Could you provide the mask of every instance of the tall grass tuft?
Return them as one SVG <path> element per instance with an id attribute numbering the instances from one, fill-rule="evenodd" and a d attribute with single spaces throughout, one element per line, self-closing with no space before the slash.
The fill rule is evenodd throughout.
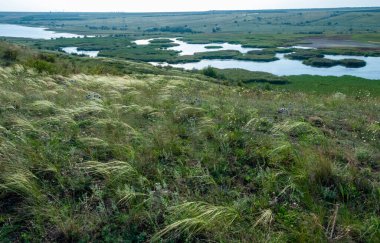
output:
<path id="1" fill-rule="evenodd" d="M 152 241 L 157 241 L 165 237 L 169 236 L 173 237 L 186 236 L 188 239 L 202 232 L 212 232 L 215 234 L 221 234 L 229 230 L 229 229 L 240 216 L 238 211 L 235 208 L 226 206 L 217 206 L 202 202 L 187 202 L 180 205 L 170 208 L 171 213 L 177 220 L 160 231 L 153 236 Z"/>
<path id="2" fill-rule="evenodd" d="M 96 161 L 89 161 L 79 164 L 78 163 L 78 167 L 83 170 L 92 175 L 97 175 L 103 177 L 111 182 L 129 181 L 133 182 L 137 182 L 141 183 L 147 180 L 138 173 L 138 172 L 130 163 L 122 161 L 113 161 L 104 163 Z"/>
<path id="3" fill-rule="evenodd" d="M 262 225 L 264 227 L 269 227 L 273 220 L 273 213 L 271 209 L 266 209 L 268 210 L 264 210 L 253 226 L 253 228 L 257 227 L 258 225 Z"/>
<path id="4" fill-rule="evenodd" d="M 135 192 L 137 191 L 132 187 L 128 185 L 127 185 L 122 189 L 118 189 L 117 194 L 119 195 L 120 199 L 118 202 L 119 205 L 132 204 L 132 202 L 138 198 L 146 198 L 150 195 L 146 193 Z"/>
<path id="5" fill-rule="evenodd" d="M 9 170 L 1 173 L 0 178 L 0 187 L 1 191 L 0 195 L 3 194 L 2 196 L 7 196 L 8 193 L 14 193 L 23 198 L 33 203 L 37 203 L 41 200 L 43 195 L 40 190 L 36 182 L 37 178 L 32 172 L 28 170 L 23 168 L 19 168 L 15 166 L 8 166 Z"/>

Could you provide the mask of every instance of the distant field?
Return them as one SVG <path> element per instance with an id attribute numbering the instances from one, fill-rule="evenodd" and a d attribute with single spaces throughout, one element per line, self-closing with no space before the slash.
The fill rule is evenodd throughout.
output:
<path id="1" fill-rule="evenodd" d="M 308 46 L 316 48 L 329 48 L 342 47 L 346 47 L 371 48 L 380 48 L 380 43 L 378 44 L 377 42 L 373 41 L 361 42 L 358 40 L 352 40 L 349 36 L 349 38 L 342 36 L 344 37 L 340 37 L 318 38 L 313 38 L 305 39 L 305 43 L 304 46 Z"/>
<path id="2" fill-rule="evenodd" d="M 253 11 L 221 11 L 174 13 L 0 13 L 0 22 L 7 23 L 37 26 L 42 25 L 58 31 L 67 31 L 84 34 L 126 34 L 130 35 L 155 34 L 159 32 L 173 33 L 180 32 L 189 34 L 193 32 L 208 33 L 244 33 L 267 34 L 301 33 L 305 34 L 330 33 L 350 34 L 355 32 L 376 33 L 380 30 L 379 22 L 380 16 L 380 8 L 348 8 L 344 9 L 291 10 Z M 159 29 L 163 27 L 171 27 L 164 29 Z"/>

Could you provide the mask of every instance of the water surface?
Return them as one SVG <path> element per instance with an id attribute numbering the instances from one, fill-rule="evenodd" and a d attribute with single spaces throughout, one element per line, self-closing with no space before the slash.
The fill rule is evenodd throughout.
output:
<path id="1" fill-rule="evenodd" d="M 99 52 L 100 51 L 86 51 L 78 50 L 78 47 L 64 47 L 60 49 L 66 53 L 71 54 L 83 55 L 91 57 L 93 57 L 93 58 L 98 56 Z"/>
<path id="2" fill-rule="evenodd" d="M 67 38 L 72 38 L 85 37 L 81 35 L 72 34 L 68 33 L 59 33 L 52 31 L 47 30 L 47 28 L 39 27 L 31 27 L 18 25 L 6 24 L 0 24 L 0 36 L 5 37 L 29 38 L 32 39 L 46 39 Z"/>
<path id="3" fill-rule="evenodd" d="M 203 60 L 199 62 L 179 64 L 173 64 L 150 62 L 154 65 L 168 65 L 189 70 L 194 69 L 202 69 L 209 66 L 221 69 L 236 68 L 245 69 L 251 71 L 258 71 L 271 73 L 279 76 L 300 75 L 306 74 L 310 75 L 329 76 L 341 76 L 348 75 L 376 80 L 380 78 L 380 57 L 347 56 L 337 55 L 338 56 L 326 55 L 326 58 L 338 60 L 348 58 L 353 58 L 366 61 L 367 65 L 361 68 L 347 68 L 342 66 L 338 66 L 327 68 L 321 68 L 313 67 L 302 64 L 302 61 L 286 59 L 284 54 L 275 54 L 280 60 L 269 62 L 242 61 L 240 60 Z"/>
<path id="4" fill-rule="evenodd" d="M 167 48 L 167 50 L 173 50 L 179 52 L 180 57 L 181 56 L 186 55 L 194 55 L 195 53 L 208 52 L 212 52 L 226 50 L 233 50 L 238 51 L 244 54 L 250 51 L 257 50 L 263 50 L 260 48 L 246 48 L 239 44 L 221 43 L 196 44 L 192 44 L 182 41 L 178 38 L 169 38 L 172 42 L 173 43 L 178 45 L 176 46 Z M 149 39 L 139 40 L 133 41 L 138 45 L 149 45 L 151 40 L 160 39 L 168 39 L 166 38 L 155 38 L 153 39 Z M 210 46 L 218 46 L 221 48 L 213 49 L 209 49 Z"/>

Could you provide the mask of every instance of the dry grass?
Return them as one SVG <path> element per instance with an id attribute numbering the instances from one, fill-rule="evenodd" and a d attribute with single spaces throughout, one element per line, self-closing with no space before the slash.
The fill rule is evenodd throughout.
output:
<path id="1" fill-rule="evenodd" d="M 378 213 L 379 187 L 377 155 L 379 151 L 378 126 L 380 107 L 378 97 L 359 101 L 349 96 L 335 97 L 223 86 L 189 77 L 157 75 L 102 76 L 84 74 L 69 76 L 39 74 L 18 66 L 14 68 L 0 68 L 0 213 L 0 234 L 4 239 L 24 241 L 39 238 L 46 241 L 124 241 L 128 239 L 135 241 L 223 241 L 227 242 L 294 241 L 326 241 L 331 234 L 358 241 L 366 239 L 378 240 L 378 222 L 373 219 Z M 325 220 L 332 203 L 346 204 L 350 214 L 364 218 L 365 229 L 357 224 L 355 217 L 348 217 L 342 222 L 343 209 L 337 212 L 335 227 L 329 227 L 327 236 L 322 230 L 329 224 Z M 322 117 L 325 126 L 319 128 L 308 122 L 308 117 Z M 291 107 L 291 114 L 278 114 L 280 107 Z M 349 233 L 341 234 L 348 227 L 354 228 Z M 314 227 L 317 221 L 322 226 Z"/>

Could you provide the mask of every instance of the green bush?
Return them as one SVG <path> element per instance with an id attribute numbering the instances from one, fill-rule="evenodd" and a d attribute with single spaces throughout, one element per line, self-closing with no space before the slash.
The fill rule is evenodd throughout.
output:
<path id="1" fill-rule="evenodd" d="M 3 55 L 3 59 L 5 59 L 7 61 L 12 62 L 16 61 L 19 54 L 19 51 L 18 50 L 13 48 L 8 48 L 10 49 L 5 50 Z"/>
<path id="2" fill-rule="evenodd" d="M 216 78 L 218 77 L 216 70 L 210 66 L 208 66 L 208 67 L 202 70 L 202 73 L 207 76 L 209 77 Z"/>
<path id="3" fill-rule="evenodd" d="M 26 64 L 28 66 L 35 69 L 40 73 L 46 72 L 49 73 L 55 73 L 56 71 L 55 66 L 51 63 L 43 60 L 35 59 L 29 59 Z"/>

